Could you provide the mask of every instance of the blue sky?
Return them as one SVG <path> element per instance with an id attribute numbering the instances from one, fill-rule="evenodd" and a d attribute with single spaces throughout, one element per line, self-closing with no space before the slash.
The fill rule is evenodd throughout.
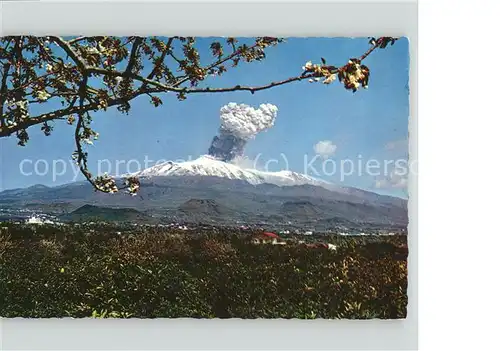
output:
<path id="1" fill-rule="evenodd" d="M 406 190 L 400 181 L 392 181 L 392 175 L 374 176 L 356 168 L 353 175 L 344 175 L 344 180 L 340 182 L 340 169 L 332 175 L 332 161 L 339 169 L 341 160 L 350 159 L 359 165 L 360 160 L 365 164 L 368 159 L 375 159 L 382 163 L 386 160 L 407 159 L 409 105 L 408 76 L 409 59 L 407 39 L 401 39 L 391 47 L 375 51 L 364 62 L 371 70 L 369 88 L 355 93 L 345 90 L 338 81 L 328 85 L 319 83 L 297 82 L 251 94 L 247 92 L 189 95 L 186 101 L 178 101 L 174 95 L 162 94 L 163 106 L 154 109 L 146 96 L 133 100 L 130 115 L 123 115 L 114 108 L 94 114 L 93 128 L 100 133 L 100 138 L 89 150 L 89 167 L 96 170 L 97 160 L 108 160 L 114 164 L 119 160 L 129 161 L 134 158 L 143 164 L 145 156 L 154 161 L 195 158 L 206 153 L 212 138 L 217 132 L 219 125 L 219 109 L 229 102 L 243 103 L 256 107 L 262 103 L 272 103 L 279 109 L 274 127 L 260 134 L 248 143 L 245 154 L 252 159 L 258 156 L 261 164 L 273 158 L 281 161 L 272 165 L 271 170 L 288 169 L 299 172 L 312 171 L 303 165 L 315 156 L 314 145 L 320 141 L 329 140 L 337 147 L 326 164 L 319 159 L 314 164 L 320 178 L 385 194 L 406 197 Z M 277 46 L 267 49 L 265 61 L 241 64 L 213 82 L 213 86 L 259 85 L 301 74 L 301 66 L 310 60 L 317 64 L 323 56 L 330 65 L 342 66 L 351 57 L 358 57 L 370 47 L 367 38 L 292 38 Z M 29 130 L 30 140 L 26 147 L 18 147 L 16 137 L 0 138 L 0 189 L 23 187 L 35 184 L 56 185 L 70 182 L 75 178 L 72 168 L 62 175 L 54 176 L 53 165 L 55 160 L 60 160 L 59 168 L 64 160 L 69 168 L 74 145 L 73 134 L 74 128 L 62 121 L 55 124 L 53 134 L 46 138 L 36 125 Z M 25 158 L 34 162 L 39 161 L 39 171 L 44 174 L 45 163 L 51 168 L 46 175 L 22 175 L 20 166 Z M 32 173 L 35 164 L 24 162 L 24 172 Z M 210 42 L 208 38 L 198 40 L 198 46 L 207 48 Z M 286 155 L 287 166 L 282 154 Z M 322 171 L 323 164 L 328 172 Z"/>

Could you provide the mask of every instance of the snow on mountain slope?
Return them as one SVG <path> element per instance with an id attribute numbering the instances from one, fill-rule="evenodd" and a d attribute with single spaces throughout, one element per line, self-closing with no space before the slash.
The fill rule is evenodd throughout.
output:
<path id="1" fill-rule="evenodd" d="M 160 164 L 132 174 L 133 176 L 142 177 L 171 176 L 210 176 L 247 181 L 249 183 L 255 185 L 266 183 L 282 186 L 302 185 L 307 184 L 329 188 L 334 186 L 326 181 L 321 180 L 302 174 L 290 171 L 269 172 L 252 169 L 245 169 L 233 164 L 227 163 L 216 159 L 208 155 L 204 155 L 195 160 L 178 163 L 168 162 Z"/>
<path id="2" fill-rule="evenodd" d="M 314 178 L 307 175 L 294 172 L 290 171 L 266 172 L 252 169 L 245 170 L 259 176 L 264 179 L 263 183 L 275 184 L 281 186 L 302 185 L 306 184 L 325 187 L 328 188 L 333 188 L 334 185 L 325 181 Z"/>

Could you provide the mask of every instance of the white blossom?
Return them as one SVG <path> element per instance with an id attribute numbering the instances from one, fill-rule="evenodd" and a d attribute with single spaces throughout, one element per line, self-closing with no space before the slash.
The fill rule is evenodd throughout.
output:
<path id="1" fill-rule="evenodd" d="M 313 65 L 311 61 L 307 61 L 309 62 L 306 62 L 305 66 L 302 67 L 302 70 L 305 70 L 303 71 L 311 69 L 313 66 Z"/>
<path id="2" fill-rule="evenodd" d="M 27 100 L 20 100 L 16 102 L 15 101 L 15 105 L 21 109 L 26 109 L 27 105 Z"/>
<path id="3" fill-rule="evenodd" d="M 37 92 L 37 99 L 40 101 L 46 101 L 51 95 L 44 90 L 42 90 Z"/>
<path id="4" fill-rule="evenodd" d="M 328 76 L 323 82 L 325 84 L 329 84 L 333 82 L 336 78 L 335 74 L 332 74 Z"/>
<path id="5" fill-rule="evenodd" d="M 90 54 L 99 54 L 99 51 L 94 47 L 90 48 L 87 48 L 87 52 Z"/>

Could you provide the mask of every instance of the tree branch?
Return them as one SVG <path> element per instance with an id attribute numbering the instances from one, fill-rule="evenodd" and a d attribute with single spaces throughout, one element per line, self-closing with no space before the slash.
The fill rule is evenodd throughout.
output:
<path id="1" fill-rule="evenodd" d="M 228 61 L 241 54 L 241 51 L 237 50 L 234 50 L 232 54 L 228 55 L 227 57 L 216 62 L 204 68 L 205 70 L 209 70 Z M 177 87 L 178 86 L 189 80 L 189 79 L 190 78 L 186 77 L 172 85 L 173 87 Z M 255 48 L 258 44 L 254 44 L 247 49 L 249 50 Z M 234 43 L 233 46 L 234 48 Z"/>
<path id="2" fill-rule="evenodd" d="M 12 134 L 21 129 L 25 129 L 31 126 L 56 119 L 73 114 L 77 114 L 81 108 L 83 112 L 94 110 L 98 110 L 99 106 L 97 102 L 93 102 L 83 105 L 83 107 L 78 106 L 74 106 L 74 101 L 69 107 L 44 114 L 32 117 L 23 121 L 15 126 L 8 126 L 4 128 L 0 129 L 0 137 L 8 136 Z M 147 92 L 160 92 L 157 90 L 149 90 L 139 93 L 138 91 L 134 93 L 130 96 L 117 99 L 113 99 L 108 102 L 108 107 L 119 105 L 131 100 L 138 96 L 143 94 Z"/>
<path id="3" fill-rule="evenodd" d="M 83 174 L 89 183 L 93 186 L 95 190 L 103 192 L 108 194 L 108 192 L 96 183 L 93 178 L 92 175 L 88 169 L 88 162 L 87 153 L 83 150 L 82 141 L 82 137 L 81 132 L 82 128 L 86 128 L 84 120 L 84 114 L 89 112 L 84 111 L 84 103 L 87 94 L 87 90 L 88 74 L 85 74 L 80 84 L 79 89 L 79 108 L 77 125 L 76 126 L 74 136 L 76 147 L 77 148 L 76 153 L 77 156 L 76 161 L 81 173 Z"/>
<path id="4" fill-rule="evenodd" d="M 82 127 L 84 123 L 83 119 L 84 119 L 84 104 L 86 92 L 86 88 L 88 79 L 88 75 L 84 75 L 81 83 L 79 89 L 79 108 L 78 119 L 74 134 L 75 142 L 77 149 L 77 163 L 81 171 L 89 182 L 93 179 L 87 169 L 87 159 L 85 156 L 81 143 L 81 136 L 80 132 Z"/>
<path id="5" fill-rule="evenodd" d="M 248 86 L 242 86 L 238 85 L 233 87 L 223 88 L 209 88 L 211 87 L 204 88 L 200 88 L 192 89 L 184 88 L 176 89 L 176 91 L 183 92 L 187 94 L 196 93 L 217 93 L 226 92 L 245 91 L 249 91 L 253 94 L 254 92 L 269 89 L 278 86 L 306 79 L 310 79 L 316 76 L 313 73 L 308 75 L 300 76 L 293 77 L 280 81 L 270 83 L 266 85 L 258 86 L 254 87 Z"/>
<path id="6" fill-rule="evenodd" d="M 182 81 L 177 82 L 173 85 L 167 85 L 151 79 L 152 73 L 146 78 L 134 73 L 114 71 L 92 66 L 88 67 L 83 62 L 64 40 L 57 37 L 53 37 L 56 42 L 63 48 L 79 67 L 83 67 L 82 74 L 84 75 L 92 73 L 105 75 L 113 77 L 131 78 L 144 83 L 141 87 L 129 95 L 119 98 L 108 100 L 107 106 L 110 107 L 126 103 L 141 95 L 155 93 L 170 92 L 187 94 L 196 93 L 220 93 L 225 92 L 248 91 L 253 93 L 294 82 L 306 79 L 314 78 L 318 75 L 311 73 L 294 77 L 260 86 L 245 86 L 237 85 L 232 87 L 222 88 L 197 88 L 177 87 Z M 34 125 L 63 117 L 71 114 L 99 109 L 98 102 L 90 102 L 76 107 L 72 105 L 66 108 L 26 119 L 15 126 L 3 126 L 0 130 L 0 137 L 8 136 L 18 131 Z M 362 61 L 381 45 L 382 41 L 380 39 L 358 59 Z M 215 66 L 227 61 L 237 55 L 238 51 L 211 65 Z M 165 50 L 162 56 L 167 55 L 169 50 Z"/>
<path id="7" fill-rule="evenodd" d="M 63 38 L 52 36 L 53 37 L 49 37 L 60 46 L 75 63 L 82 72 L 84 75 L 87 70 L 87 66 L 79 56 Z"/>
<path id="8" fill-rule="evenodd" d="M 68 45 L 69 43 L 70 45 L 86 39 L 88 37 L 84 36 L 80 36 L 82 37 L 78 37 L 67 41 Z"/>
<path id="9" fill-rule="evenodd" d="M 3 114 L 3 110 L 5 102 L 6 102 L 7 94 L 7 78 L 10 67 L 10 63 L 4 63 L 3 68 L 2 79 L 0 87 L 0 130 L 4 128 L 5 122 L 5 118 Z"/>
<path id="10" fill-rule="evenodd" d="M 131 52 L 128 64 L 124 72 L 127 75 L 131 73 L 137 58 L 137 53 L 140 45 L 143 41 L 143 39 L 144 38 L 138 37 L 134 40 L 134 42 L 132 46 Z"/>
<path id="11" fill-rule="evenodd" d="M 162 54 L 158 61 L 158 64 L 155 64 L 153 68 L 147 77 L 147 79 L 152 79 L 154 76 L 156 70 L 164 61 L 167 54 L 170 50 L 171 45 L 174 39 L 174 37 L 170 37 L 172 38 L 169 38 L 165 48 L 165 50 L 163 50 Z"/>
<path id="12" fill-rule="evenodd" d="M 96 67 L 88 67 L 88 72 L 106 75 L 115 77 L 132 78 L 159 89 L 157 92 L 163 92 L 190 93 L 202 93 L 211 92 L 215 93 L 220 92 L 245 91 L 253 92 L 268 89 L 277 86 L 293 82 L 316 77 L 313 74 L 288 78 L 282 81 L 274 82 L 266 85 L 254 87 L 237 85 L 237 86 L 226 88 L 186 88 L 184 87 L 180 88 L 170 85 L 166 85 L 157 81 L 145 78 L 137 74 L 131 73 L 127 74 L 126 72 L 112 71 Z"/>
<path id="13" fill-rule="evenodd" d="M 176 88 L 171 88 L 160 83 L 152 81 L 157 88 L 144 90 L 140 89 L 136 91 L 131 95 L 126 97 L 109 100 L 107 106 L 110 107 L 122 104 L 144 94 L 168 92 L 168 91 L 180 93 L 215 93 L 241 91 L 249 91 L 253 93 L 257 91 L 263 90 L 293 82 L 311 78 L 315 75 L 308 75 L 304 76 L 293 77 L 282 81 L 274 82 L 266 85 L 254 87 L 244 86 L 236 86 L 228 88 L 202 88 L 198 89 Z M 50 113 L 32 117 L 22 123 L 18 123 L 18 125 L 0 129 L 0 137 L 8 136 L 20 129 L 25 129 L 33 125 L 60 118 L 64 116 L 76 113 L 81 109 L 84 112 L 98 109 L 98 103 L 89 103 L 82 106 L 75 107 L 71 106 L 67 108 L 58 110 Z M 114 74 L 114 72 L 103 70 L 107 73 L 111 73 L 111 75 L 122 76 L 122 74 Z M 101 69 L 95 70 L 91 68 L 90 72 L 100 72 Z M 145 81 L 149 84 L 149 79 Z M 136 76 L 132 74 L 130 76 Z"/>

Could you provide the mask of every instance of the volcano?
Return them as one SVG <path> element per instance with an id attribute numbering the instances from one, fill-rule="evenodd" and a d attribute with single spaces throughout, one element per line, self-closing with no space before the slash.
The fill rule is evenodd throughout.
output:
<path id="1" fill-rule="evenodd" d="M 337 188 L 334 184 L 300 173 L 289 171 L 268 172 L 255 169 L 246 169 L 234 164 L 225 162 L 208 155 L 204 155 L 194 160 L 179 163 L 169 162 L 162 163 L 130 175 L 141 178 L 146 177 L 146 178 L 164 176 L 204 176 L 225 178 L 228 179 L 245 181 L 253 185 L 268 184 L 283 186 L 309 185 L 320 186 L 328 189 Z"/>
<path id="2" fill-rule="evenodd" d="M 176 221 L 198 223 L 215 223 L 231 226 L 242 224 L 276 227 L 291 225 L 295 228 L 313 228 L 323 230 L 340 227 L 355 230 L 381 228 L 403 228 L 408 224 L 407 200 L 374 193 L 359 189 L 339 186 L 300 173 L 289 171 L 269 172 L 246 168 L 205 155 L 188 162 L 166 162 L 133 174 L 140 179 L 141 187 L 138 196 L 131 196 L 123 192 L 108 194 L 96 192 L 88 182 L 76 182 L 53 187 L 34 187 L 0 192 L 0 204 L 11 215 L 22 214 L 28 208 L 69 220 L 65 214 L 85 205 L 97 206 L 99 213 L 104 213 L 101 217 L 113 221 L 134 221 L 147 223 L 158 221 Z M 120 208 L 138 210 L 143 216 L 129 210 L 125 213 L 116 213 Z M 82 207 L 93 215 L 97 208 Z"/>

